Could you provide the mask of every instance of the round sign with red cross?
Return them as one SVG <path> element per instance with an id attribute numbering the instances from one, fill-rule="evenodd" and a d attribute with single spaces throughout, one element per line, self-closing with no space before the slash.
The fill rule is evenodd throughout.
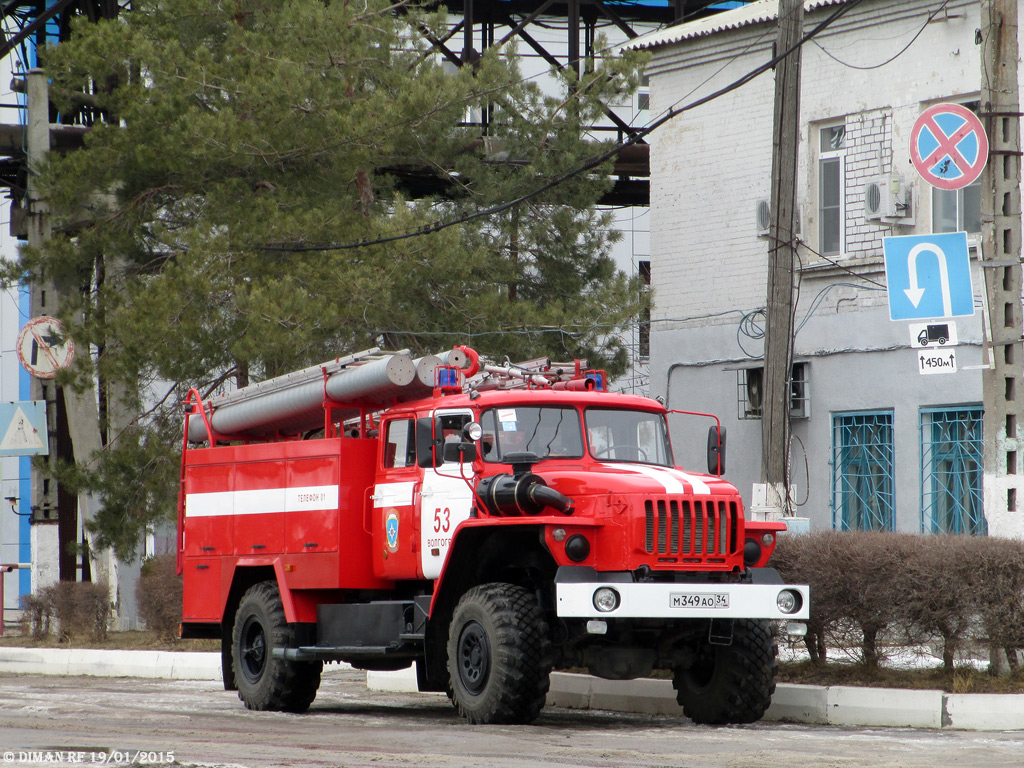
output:
<path id="1" fill-rule="evenodd" d="M 959 104 L 940 104 L 931 107 L 921 114 L 915 123 L 910 138 L 911 159 L 915 167 L 926 182 L 939 189 L 952 190 L 963 188 L 975 181 L 981 174 L 987 162 L 989 147 L 986 132 L 979 118 L 969 109 Z"/>

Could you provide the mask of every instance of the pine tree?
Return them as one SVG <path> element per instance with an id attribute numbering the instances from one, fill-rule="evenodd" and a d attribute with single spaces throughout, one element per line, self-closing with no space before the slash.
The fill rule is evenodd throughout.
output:
<path id="1" fill-rule="evenodd" d="M 99 542 L 130 558 L 144 526 L 174 515 L 183 399 L 191 387 L 205 395 L 227 380 L 242 385 L 370 346 L 406 347 L 423 354 L 467 342 L 484 354 L 564 359 L 583 356 L 618 373 L 626 358 L 614 331 L 637 316 L 642 291 L 612 263 L 610 221 L 594 204 L 608 187 L 607 167 L 575 177 L 529 199 L 522 199 L 603 150 L 584 136 L 602 101 L 637 87 L 638 60 L 630 58 L 594 62 L 580 82 L 565 77 L 563 93 L 546 95 L 519 70 L 511 51 L 489 50 L 477 64 L 453 70 L 430 53 L 421 31 L 441 32 L 443 17 L 375 0 L 357 3 L 310 0 L 145 0 L 115 21 L 79 25 L 70 41 L 46 53 L 44 61 L 59 108 L 70 111 L 88 92 L 102 116 L 86 135 L 84 149 L 53 158 L 39 179 L 57 231 L 40 250 L 25 249 L 16 277 L 52 281 L 62 288 L 62 315 L 78 345 L 93 348 L 73 374 L 78 386 L 98 386 L 105 413 L 127 409 L 136 418 L 108 426 L 104 455 L 66 478 L 99 490 L 105 509 L 94 522 Z M 427 172 L 444 194 L 414 197 L 401 180 Z M 439 221 L 462 223 L 400 240 Z M 473 218 L 473 213 L 518 200 L 495 215 Z M 469 113 L 488 116 L 485 129 L 464 119 Z"/>

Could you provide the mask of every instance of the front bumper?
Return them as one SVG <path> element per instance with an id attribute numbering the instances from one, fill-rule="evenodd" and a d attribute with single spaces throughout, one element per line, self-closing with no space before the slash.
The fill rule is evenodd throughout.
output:
<path id="1" fill-rule="evenodd" d="M 556 583 L 556 612 L 558 617 L 594 619 L 629 618 L 706 619 L 742 618 L 796 621 L 809 619 L 809 588 L 805 585 L 772 584 L 668 583 L 632 582 L 591 580 Z M 599 611 L 595 605 L 595 593 L 602 588 L 612 588 L 619 596 L 618 606 L 609 611 Z M 779 595 L 787 591 L 796 596 L 797 609 L 786 614 L 779 606 Z"/>

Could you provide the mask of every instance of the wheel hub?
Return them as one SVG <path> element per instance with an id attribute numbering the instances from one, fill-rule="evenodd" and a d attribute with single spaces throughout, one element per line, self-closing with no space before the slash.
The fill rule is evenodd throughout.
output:
<path id="1" fill-rule="evenodd" d="M 470 621 L 463 629 L 459 637 L 458 650 L 458 671 L 460 681 L 467 691 L 474 695 L 481 693 L 489 678 L 491 652 L 488 637 L 482 626 L 477 621 Z"/>
<path id="2" fill-rule="evenodd" d="M 266 664 L 266 638 L 262 624 L 256 620 L 248 619 L 243 627 L 241 647 L 242 672 L 250 682 L 258 682 L 262 675 Z"/>

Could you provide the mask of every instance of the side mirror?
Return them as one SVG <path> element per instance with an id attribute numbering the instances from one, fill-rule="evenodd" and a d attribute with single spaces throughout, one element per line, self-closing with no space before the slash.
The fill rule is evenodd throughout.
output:
<path id="1" fill-rule="evenodd" d="M 724 475 L 726 470 L 726 431 L 724 427 L 720 427 L 716 426 L 711 426 L 708 433 L 707 450 L 707 459 L 708 473 L 713 475 L 720 476 Z"/>
<path id="2" fill-rule="evenodd" d="M 441 437 L 443 430 L 440 417 L 424 417 L 416 420 L 416 443 L 417 465 L 423 468 L 440 466 L 442 457 L 437 449 L 442 443 Z"/>

